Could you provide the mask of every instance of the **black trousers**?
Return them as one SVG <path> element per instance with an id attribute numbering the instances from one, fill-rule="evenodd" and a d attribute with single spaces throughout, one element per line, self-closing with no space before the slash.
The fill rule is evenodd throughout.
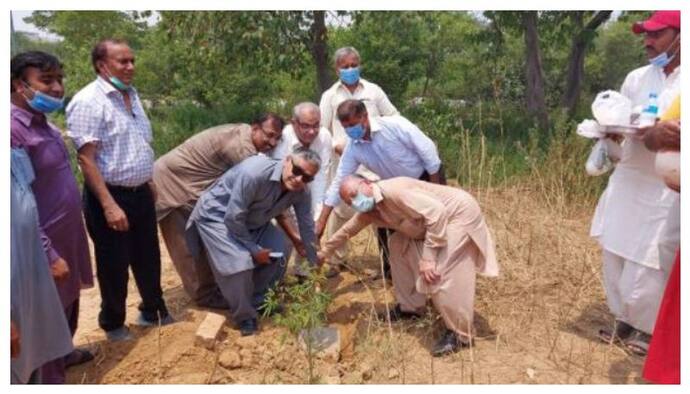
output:
<path id="1" fill-rule="evenodd" d="M 392 230 L 384 228 L 379 227 L 377 230 L 377 238 L 379 249 L 382 252 L 383 256 L 382 256 L 384 264 L 384 273 L 388 276 L 390 272 L 389 254 L 388 241 L 388 234 L 393 232 Z M 448 184 L 446 182 L 445 172 L 442 165 L 439 169 L 440 184 L 444 185 Z M 430 178 L 428 171 L 424 171 L 420 177 L 419 180 L 427 181 L 428 182 Z"/>
<path id="2" fill-rule="evenodd" d="M 116 202 L 125 213 L 129 224 L 129 230 L 125 232 L 112 230 L 107 224 L 101 204 L 93 193 L 85 186 L 83 195 L 84 213 L 87 229 L 95 248 L 96 267 L 101 297 L 101 310 L 98 318 L 100 327 L 107 332 L 124 326 L 126 314 L 126 303 L 130 265 L 138 289 L 142 299 L 139 308 L 146 320 L 155 321 L 168 315 L 160 284 L 161 270 L 160 252 L 157 233 L 157 226 L 153 196 L 148 184 L 135 188 L 128 188 L 113 186 L 107 187 Z"/>

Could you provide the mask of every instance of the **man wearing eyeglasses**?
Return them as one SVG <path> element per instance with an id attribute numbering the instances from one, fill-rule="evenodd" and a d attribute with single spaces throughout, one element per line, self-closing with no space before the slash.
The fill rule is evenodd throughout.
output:
<path id="1" fill-rule="evenodd" d="M 204 254 L 199 254 L 197 259 L 192 258 L 185 241 L 185 226 L 194 207 L 201 194 L 228 169 L 245 159 L 260 152 L 265 153 L 275 148 L 281 138 L 281 134 L 284 122 L 280 116 L 272 113 L 263 113 L 249 124 L 240 123 L 219 125 L 195 134 L 183 143 L 156 160 L 152 178 L 159 196 L 156 202 L 156 213 L 161 232 L 172 262 L 182 281 L 184 289 L 197 306 L 220 309 L 227 309 L 228 305 L 217 286 Z"/>
<path id="2" fill-rule="evenodd" d="M 327 129 L 321 126 L 321 115 L 319 106 L 310 102 L 303 102 L 296 105 L 293 110 L 293 116 L 290 124 L 286 125 L 283 130 L 282 139 L 270 155 L 276 159 L 284 159 L 292 152 L 300 148 L 307 148 L 318 154 L 321 160 L 321 166 L 313 181 L 309 185 L 314 220 L 319 217 L 327 186 L 327 178 L 331 157 L 333 151 L 331 135 Z M 300 245 L 300 239 L 294 228 L 296 222 L 292 211 L 286 211 L 286 218 L 279 218 L 279 222 L 294 245 Z M 295 274 L 299 277 L 304 277 L 308 273 L 303 256 L 303 248 L 297 247 L 299 256 L 296 260 L 296 267 Z M 280 221 L 289 218 L 287 223 Z"/>
<path id="3" fill-rule="evenodd" d="M 300 148 L 282 160 L 275 160 L 263 155 L 252 156 L 230 169 L 212 186 L 202 194 L 191 215 L 187 227 L 187 243 L 193 255 L 200 253 L 199 242 L 203 243 L 213 274 L 222 293 L 229 305 L 232 317 L 244 336 L 255 334 L 258 330 L 257 316 L 262 306 L 266 292 L 277 284 L 285 272 L 285 259 L 272 258 L 271 252 L 289 256 L 292 247 L 285 235 L 270 221 L 292 206 L 299 226 L 299 233 L 307 258 L 311 264 L 317 264 L 316 241 L 308 183 L 313 181 L 321 166 L 321 160 L 315 152 L 304 148 Z"/>

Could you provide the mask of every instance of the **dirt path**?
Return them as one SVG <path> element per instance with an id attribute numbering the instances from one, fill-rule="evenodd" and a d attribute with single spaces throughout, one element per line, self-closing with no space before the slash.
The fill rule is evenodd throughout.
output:
<path id="1" fill-rule="evenodd" d="M 566 219 L 556 212 L 547 212 L 528 191 L 513 189 L 482 194 L 480 201 L 496 240 L 501 274 L 495 279 L 479 278 L 476 299 L 476 325 L 478 337 L 473 348 L 439 359 L 430 358 L 429 350 L 442 329 L 436 315 L 414 323 L 394 324 L 391 328 L 376 319 L 374 311 L 385 309 L 384 301 L 393 302 L 390 292 L 384 293 L 381 280 L 372 281 L 347 272 L 328 282 L 327 289 L 336 295 L 329 311 L 329 324 L 340 329 L 343 347 L 339 363 L 317 361 L 317 374 L 324 383 L 639 383 L 643 359 L 629 354 L 619 347 L 598 342 L 595 335 L 600 326 L 612 323 L 606 307 L 600 276 L 599 248 L 588 236 L 591 209 Z M 97 325 L 100 297 L 96 288 L 82 292 L 80 325 L 75 344 L 92 343 L 100 349 L 94 362 L 69 370 L 69 383 L 305 383 L 307 379 L 306 359 L 287 332 L 265 319 L 261 321 L 261 332 L 256 337 L 242 338 L 232 326 L 226 326 L 214 352 L 194 346 L 194 334 L 206 311 L 192 306 L 183 290 L 162 242 L 163 268 L 162 284 L 170 310 L 179 322 L 170 326 L 148 329 L 132 328 L 136 339 L 127 343 L 108 344 Z M 377 269 L 379 264 L 371 233 L 367 231 L 356 238 L 350 260 L 363 269 Z M 134 282 L 130 280 L 127 322 L 135 320 L 139 297 Z"/>

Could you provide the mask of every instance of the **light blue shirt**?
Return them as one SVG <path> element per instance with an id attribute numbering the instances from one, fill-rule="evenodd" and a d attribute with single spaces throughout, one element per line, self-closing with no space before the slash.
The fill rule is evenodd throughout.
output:
<path id="1" fill-rule="evenodd" d="M 382 179 L 404 176 L 417 179 L 425 172 L 433 174 L 439 171 L 441 164 L 437 149 L 433 141 L 422 132 L 419 128 L 402 116 L 388 116 L 379 118 L 369 117 L 371 132 L 371 140 L 349 141 L 343 153 L 335 176 L 326 194 L 325 205 L 334 207 L 340 203 L 339 188 L 344 177 L 355 173 L 360 164 L 365 166 Z"/>
<path id="2" fill-rule="evenodd" d="M 11 313 L 11 321 L 16 324 L 20 337 L 20 352 L 18 357 L 11 359 L 11 383 L 27 383 L 32 372 L 47 362 L 69 354 L 73 349 L 71 336 L 61 302 L 53 279 L 50 273 L 48 260 L 42 244 L 39 229 L 37 205 L 32 191 L 31 184 L 35 177 L 30 158 L 23 149 L 11 149 L 10 223 L 11 287 L 10 293 Z"/>
<path id="3" fill-rule="evenodd" d="M 96 164 L 106 183 L 113 185 L 131 187 L 140 185 L 152 179 L 154 159 L 154 153 L 150 144 L 152 140 L 151 126 L 135 89 L 131 88 L 128 92 L 131 100 L 132 112 L 126 109 L 123 94 L 100 76 L 77 93 L 66 108 L 67 135 L 71 138 L 77 149 L 88 143 L 97 144 Z"/>

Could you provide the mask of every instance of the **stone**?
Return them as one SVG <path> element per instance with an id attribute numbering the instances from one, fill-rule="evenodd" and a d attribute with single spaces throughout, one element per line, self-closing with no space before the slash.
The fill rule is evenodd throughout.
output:
<path id="1" fill-rule="evenodd" d="M 338 328 L 328 327 L 319 327 L 311 330 L 311 335 L 307 335 L 306 329 L 299 333 L 299 344 L 302 350 L 306 352 L 307 350 L 307 338 L 311 338 L 312 350 L 316 356 L 328 362 L 338 362 L 340 358 L 341 340 L 340 334 Z"/>
<path id="2" fill-rule="evenodd" d="M 227 319 L 226 316 L 220 314 L 209 312 L 201 323 L 196 332 L 195 344 L 198 346 L 202 346 L 208 349 L 212 349 L 221 330 Z"/>
<path id="3" fill-rule="evenodd" d="M 242 367 L 241 359 L 240 355 L 234 350 L 225 350 L 219 357 L 219 364 L 223 367 L 227 369 L 236 369 Z"/>
<path id="4" fill-rule="evenodd" d="M 364 381 L 367 381 L 371 379 L 373 375 L 373 366 L 367 363 L 363 363 L 361 366 L 361 376 Z"/>
<path id="5" fill-rule="evenodd" d="M 398 377 L 399 377 L 399 371 L 395 368 L 390 368 L 388 375 L 389 380 L 390 379 L 394 379 Z"/>

